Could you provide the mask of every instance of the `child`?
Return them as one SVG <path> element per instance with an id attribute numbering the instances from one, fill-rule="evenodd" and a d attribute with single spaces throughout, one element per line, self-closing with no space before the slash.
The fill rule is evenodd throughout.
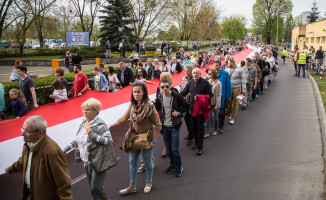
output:
<path id="1" fill-rule="evenodd" d="M 10 104 L 4 109 L 4 111 L 0 113 L 1 116 L 5 114 L 3 113 L 6 113 L 11 110 L 16 118 L 20 118 L 21 117 L 28 112 L 26 106 L 27 108 L 27 104 L 23 93 L 19 90 L 15 89 L 11 89 L 9 92 L 9 96 L 11 100 Z"/>
<path id="2" fill-rule="evenodd" d="M 154 75 L 154 79 L 159 78 L 161 73 L 160 67 L 161 66 L 157 65 L 155 67 Z"/>
<path id="3" fill-rule="evenodd" d="M 54 89 L 53 93 L 50 95 L 49 96 L 49 97 L 54 99 L 56 103 L 57 102 L 64 100 L 68 100 L 67 95 L 67 91 L 63 83 L 60 79 L 57 79 L 53 82 L 52 86 Z"/>
<path id="4" fill-rule="evenodd" d="M 136 78 L 135 82 L 139 82 L 144 83 L 144 82 L 154 84 L 156 83 L 147 80 L 143 78 L 142 73 L 138 73 Z"/>

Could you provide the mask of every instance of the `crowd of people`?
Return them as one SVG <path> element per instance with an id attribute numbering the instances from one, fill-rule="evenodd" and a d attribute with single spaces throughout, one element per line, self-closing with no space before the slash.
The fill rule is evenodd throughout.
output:
<path id="1" fill-rule="evenodd" d="M 164 172 L 168 174 L 174 173 L 176 177 L 181 177 L 183 173 L 182 155 L 179 147 L 182 121 L 186 123 L 186 144 L 199 156 L 203 154 L 204 139 L 224 133 L 225 117 L 229 114 L 229 124 L 234 125 L 239 106 L 244 109 L 248 109 L 249 103 L 255 100 L 269 88 L 278 71 L 277 56 L 277 48 L 270 45 L 263 45 L 260 52 L 255 52 L 253 57 L 248 57 L 237 66 L 232 56 L 247 47 L 243 46 L 226 49 L 220 47 L 209 53 L 205 51 L 187 55 L 179 48 L 180 58 L 174 57 L 169 65 L 166 60 L 162 60 L 161 66 L 157 59 L 148 59 L 144 66 L 141 62 L 137 63 L 136 74 L 121 61 L 117 76 L 114 72 L 112 66 L 107 67 L 107 73 L 103 64 L 94 67 L 94 89 L 101 91 L 113 91 L 131 85 L 132 89 L 130 104 L 127 110 L 115 123 L 108 124 L 98 116 L 101 109 L 101 102 L 91 97 L 81 105 L 84 118 L 78 129 L 74 140 L 62 150 L 58 146 L 53 140 L 46 135 L 46 120 L 40 116 L 34 116 L 27 118 L 21 130 L 26 143 L 21 158 L 11 166 L 6 169 L 7 174 L 24 170 L 24 197 L 47 199 L 71 199 L 71 181 L 64 155 L 75 148 L 75 161 L 83 162 L 93 199 L 108 199 L 104 186 L 106 171 L 117 164 L 117 160 L 110 129 L 130 121 L 130 128 L 125 136 L 122 149 L 129 154 L 130 172 L 130 181 L 128 186 L 118 192 L 122 195 L 136 193 L 136 186 L 137 174 L 146 171 L 146 182 L 143 193 L 150 193 L 152 186 L 152 180 L 154 165 L 153 153 L 159 134 L 163 135 L 165 149 L 162 153 L 162 157 L 169 156 L 170 164 Z M 15 67 L 20 77 L 18 84 L 20 90 L 14 89 L 10 91 L 11 104 L 4 110 L 14 109 L 16 117 L 20 117 L 29 110 L 38 107 L 32 79 L 26 75 L 27 70 L 25 66 L 20 65 Z M 55 72 L 56 78 L 53 83 L 53 93 L 49 96 L 56 101 L 66 100 L 68 95 L 72 93 L 77 97 L 83 95 L 89 88 L 87 76 L 81 71 L 81 66 L 77 64 L 73 69 L 76 74 L 72 88 L 67 92 L 68 85 L 63 76 L 65 71 L 60 68 Z M 150 100 L 146 84 L 154 84 L 151 79 L 160 78 L 155 101 Z M 186 72 L 177 88 L 172 86 L 173 81 L 172 74 L 182 72 Z M 39 170 L 42 159 L 46 164 L 44 168 L 49 170 Z M 42 153 L 34 155 L 38 148 Z M 207 68 L 210 63 L 215 67 Z M 141 165 L 137 166 L 140 157 Z M 223 66 L 221 60 L 226 60 Z M 200 69 L 205 68 L 205 73 Z"/>

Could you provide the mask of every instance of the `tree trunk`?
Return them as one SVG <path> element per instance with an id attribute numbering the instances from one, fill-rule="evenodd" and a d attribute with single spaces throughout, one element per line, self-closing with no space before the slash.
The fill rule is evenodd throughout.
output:
<path id="1" fill-rule="evenodd" d="M 25 41 L 22 45 L 21 43 L 19 47 L 20 53 L 20 57 L 23 57 L 23 52 Z"/>

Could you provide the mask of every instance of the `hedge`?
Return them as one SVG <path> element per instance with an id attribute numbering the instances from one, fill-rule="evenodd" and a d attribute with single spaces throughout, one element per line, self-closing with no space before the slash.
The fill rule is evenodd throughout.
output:
<path id="1" fill-rule="evenodd" d="M 94 58 L 98 57 L 103 58 L 105 57 L 105 48 L 103 47 L 72 47 L 72 48 L 52 49 L 47 48 L 31 49 L 25 49 L 24 51 L 24 55 L 25 57 L 36 56 L 47 56 L 60 55 L 64 58 L 67 49 L 71 52 L 76 51 L 83 57 L 81 58 Z M 0 49 L 0 58 L 20 57 L 19 50 L 17 49 Z M 160 53 L 158 52 L 154 52 L 156 51 L 156 47 L 147 47 L 145 52 L 146 55 L 157 55 Z M 115 51 L 110 54 L 113 56 L 120 56 L 119 52 Z M 125 54 L 130 56 L 131 52 L 132 51 L 126 51 Z"/>
<path id="2" fill-rule="evenodd" d="M 33 79 L 35 91 L 36 91 L 37 101 L 38 105 L 42 105 L 54 102 L 55 101 L 48 96 L 53 93 L 52 84 L 56 77 L 53 75 L 49 75 L 49 76 Z M 5 100 L 6 106 L 10 103 L 10 99 L 8 94 L 10 90 L 10 89 L 14 88 L 18 89 L 18 81 L 14 81 L 16 82 L 1 82 L 4 86 L 5 90 Z M 72 72 L 70 73 L 66 73 L 65 72 L 64 77 L 67 81 L 69 83 L 74 81 L 75 74 Z M 87 79 L 91 79 L 94 77 L 93 70 L 85 70 L 81 71 L 89 78 Z M 94 90 L 94 83 L 93 81 L 89 81 L 90 88 Z M 117 75 L 118 73 L 119 67 L 114 67 L 114 70 Z M 68 85 L 67 93 L 71 89 L 72 85 L 72 83 Z M 9 113 L 9 117 L 7 116 L 9 118 L 13 118 L 14 116 Z M 132 70 L 135 74 L 136 70 L 137 69 L 133 68 L 132 69 Z M 73 93 L 72 95 L 67 98 L 69 98 L 73 97 Z"/>

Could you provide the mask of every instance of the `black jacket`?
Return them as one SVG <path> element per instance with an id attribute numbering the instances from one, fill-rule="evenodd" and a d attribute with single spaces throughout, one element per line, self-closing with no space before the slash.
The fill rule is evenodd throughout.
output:
<path id="1" fill-rule="evenodd" d="M 190 109 L 191 113 L 193 112 L 194 104 L 194 97 L 197 95 L 206 95 L 206 94 L 210 95 L 210 98 L 214 97 L 210 88 L 209 82 L 203 78 L 199 78 L 199 79 L 196 84 L 194 80 L 195 79 L 191 79 L 186 86 L 182 91 L 180 94 L 184 97 L 189 93 L 190 93 Z"/>
<path id="2" fill-rule="evenodd" d="M 154 74 L 155 70 L 155 67 L 152 63 L 149 69 L 148 68 L 147 78 L 145 79 L 149 80 L 153 78 L 154 79 L 155 72 Z M 145 67 L 146 68 L 148 64 L 146 64 Z"/>
<path id="3" fill-rule="evenodd" d="M 77 56 L 73 56 L 72 59 L 72 63 L 73 65 L 80 64 L 82 61 L 82 59 L 80 55 L 75 55 Z"/>
<path id="4" fill-rule="evenodd" d="M 179 62 L 175 62 L 177 63 L 176 68 L 176 72 L 177 72 L 179 73 L 183 71 L 181 64 Z M 172 66 L 173 62 L 171 62 L 170 67 L 171 65 L 171 69 L 172 71 Z"/>
<path id="5" fill-rule="evenodd" d="M 117 76 L 120 82 L 122 87 L 124 87 L 128 86 L 130 82 L 134 82 L 134 75 L 132 71 L 129 67 L 125 67 L 124 74 L 124 82 L 121 81 L 121 75 L 122 71 L 121 67 L 118 71 L 118 76 Z"/>
<path id="6" fill-rule="evenodd" d="M 171 114 L 173 127 L 177 130 L 181 127 L 182 123 L 181 120 L 183 112 L 184 113 L 188 111 L 189 109 L 189 105 L 185 99 L 178 93 L 173 91 L 171 91 L 172 102 L 171 100 L 172 105 Z M 163 101 L 163 94 L 159 94 L 155 102 L 155 106 L 158 112 L 160 112 L 160 118 L 162 125 L 164 124 L 165 116 L 165 111 L 162 103 Z M 176 111 L 180 113 L 180 115 L 176 117 L 175 118 L 172 114 L 173 111 Z"/>

